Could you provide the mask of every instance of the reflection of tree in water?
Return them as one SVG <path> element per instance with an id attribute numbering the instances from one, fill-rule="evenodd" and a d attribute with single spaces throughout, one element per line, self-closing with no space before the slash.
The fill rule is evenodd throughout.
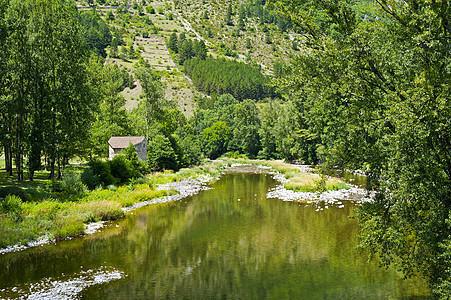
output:
<path id="1" fill-rule="evenodd" d="M 126 261 L 124 267 L 129 278 L 120 283 L 115 281 L 108 285 L 107 291 L 125 297 L 130 294 L 154 298 L 238 298 L 243 299 L 292 297 L 299 298 L 312 298 L 330 295 L 339 297 L 380 296 L 396 295 L 398 291 L 392 274 L 378 269 L 373 265 L 365 265 L 365 257 L 357 256 L 353 253 L 356 242 L 357 226 L 356 221 L 348 218 L 350 207 L 343 209 L 333 208 L 317 213 L 313 208 L 274 199 L 265 199 L 266 191 L 275 184 L 269 175 L 226 175 L 210 189 L 180 203 L 172 203 L 163 208 L 151 207 L 128 222 L 141 224 L 130 228 L 124 237 L 128 240 L 123 242 L 128 249 L 124 254 Z M 367 283 L 379 280 L 376 285 Z M 384 281 L 377 279 L 385 277 Z"/>
<path id="2" fill-rule="evenodd" d="M 357 221 L 349 218 L 352 205 L 346 205 L 344 210 L 333 207 L 321 212 L 302 204 L 266 198 L 266 192 L 276 184 L 270 175 L 230 174 L 224 176 L 214 184 L 212 189 L 181 201 L 151 206 L 135 211 L 125 219 L 118 222 L 103 232 L 86 238 L 81 238 L 29 250 L 0 257 L 0 268 L 9 272 L 0 272 L 0 286 L 16 286 L 23 282 L 39 281 L 44 278 L 61 276 L 62 273 L 76 276 L 79 271 L 90 269 L 95 270 L 102 266 L 111 267 L 127 274 L 125 278 L 89 288 L 82 293 L 82 297 L 88 299 L 99 299 L 111 296 L 116 299 L 143 298 L 238 298 L 242 299 L 281 298 L 384 298 L 414 295 L 424 292 L 419 281 L 398 282 L 394 273 L 378 269 L 375 264 L 366 264 L 366 257 L 354 254 Z"/>

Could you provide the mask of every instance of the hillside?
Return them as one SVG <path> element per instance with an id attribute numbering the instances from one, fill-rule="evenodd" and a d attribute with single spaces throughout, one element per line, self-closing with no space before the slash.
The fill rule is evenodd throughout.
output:
<path id="1" fill-rule="evenodd" d="M 187 116 L 192 115 L 195 108 L 195 99 L 204 95 L 197 91 L 178 65 L 176 54 L 168 51 L 166 44 L 170 36 L 174 32 L 178 35 L 185 32 L 187 39 L 203 40 L 207 46 L 208 54 L 214 57 L 225 57 L 249 63 L 256 63 L 262 66 L 262 71 L 268 75 L 272 73 L 273 63 L 291 56 L 294 51 L 293 46 L 295 34 L 288 29 L 283 31 L 278 26 L 273 16 L 268 14 L 261 4 L 252 5 L 243 3 L 234 3 L 230 5 L 226 2 L 206 1 L 200 2 L 189 0 L 181 1 L 155 1 L 147 2 L 143 5 L 133 2 L 127 5 L 114 2 L 97 3 L 96 10 L 112 29 L 113 39 L 122 39 L 122 43 L 115 48 L 114 41 L 107 49 L 106 63 L 117 64 L 122 68 L 127 68 L 131 75 L 135 66 L 138 61 L 145 61 L 155 69 L 162 77 L 166 84 L 165 97 L 176 101 L 179 109 Z M 139 81 L 135 81 L 134 86 L 125 88 L 122 94 L 126 100 L 125 108 L 129 110 L 137 107 L 142 91 Z M 77 2 L 80 10 L 90 10 L 93 8 L 84 2 Z M 230 12 L 230 22 L 228 26 L 226 22 L 228 8 Z M 260 17 L 254 16 L 263 12 Z"/>

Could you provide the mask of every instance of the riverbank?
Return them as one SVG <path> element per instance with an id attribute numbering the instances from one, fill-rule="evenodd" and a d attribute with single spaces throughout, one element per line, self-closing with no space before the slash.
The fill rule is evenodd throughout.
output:
<path id="1" fill-rule="evenodd" d="M 271 196 L 286 200 L 297 201 L 293 195 L 305 195 L 310 194 L 310 198 L 314 197 L 316 189 L 332 191 L 351 188 L 336 178 L 323 178 L 300 167 L 279 161 L 249 160 L 225 158 L 217 161 L 209 161 L 199 166 L 174 172 L 167 172 L 153 173 L 145 177 L 147 183 L 100 189 L 89 192 L 69 201 L 65 199 L 51 198 L 39 201 L 23 202 L 17 197 L 11 197 L 7 199 L 15 209 L 11 213 L 0 215 L 0 254 L 22 250 L 35 246 L 59 240 L 92 233 L 102 228 L 105 222 L 125 217 L 127 213 L 142 206 L 175 201 L 195 194 L 204 189 L 208 188 L 207 184 L 215 180 L 226 169 L 238 164 L 251 164 L 272 170 L 272 175 L 283 184 L 277 188 L 279 193 Z"/>

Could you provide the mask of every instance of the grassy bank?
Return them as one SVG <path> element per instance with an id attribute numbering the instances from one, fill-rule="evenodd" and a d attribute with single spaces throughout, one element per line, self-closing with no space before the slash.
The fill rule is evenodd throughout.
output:
<path id="1" fill-rule="evenodd" d="M 48 174 L 40 173 L 36 182 L 17 182 L 3 174 L 0 178 L 0 185 L 4 191 L 15 191 L 16 196 L 9 196 L 0 202 L 0 248 L 17 244 L 25 244 L 45 235 L 52 239 L 61 239 L 71 236 L 77 236 L 83 234 L 86 224 L 93 222 L 119 219 L 125 216 L 122 207 L 127 207 L 139 202 L 150 200 L 175 193 L 176 191 L 158 190 L 157 185 L 189 179 L 194 179 L 206 176 L 215 178 L 226 168 L 235 163 L 252 164 L 270 167 L 281 174 L 288 180 L 285 184 L 285 188 L 297 191 L 316 191 L 320 189 L 329 190 L 333 189 L 346 188 L 346 185 L 337 179 L 331 178 L 324 178 L 314 173 L 304 172 L 292 165 L 279 161 L 238 159 L 225 158 L 215 161 L 208 161 L 199 166 L 174 172 L 160 172 L 147 175 L 145 179 L 146 183 L 125 185 L 117 187 L 111 186 L 107 189 L 98 189 L 75 196 L 52 192 L 45 188 L 51 181 L 45 179 Z"/>

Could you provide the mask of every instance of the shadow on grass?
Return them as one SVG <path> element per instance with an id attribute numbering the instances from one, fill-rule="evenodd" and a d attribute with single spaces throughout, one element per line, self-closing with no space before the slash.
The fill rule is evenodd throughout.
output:
<path id="1" fill-rule="evenodd" d="M 24 201 L 29 201 L 42 199 L 51 197 L 51 193 L 45 192 L 45 186 L 49 181 L 49 172 L 45 171 L 41 171 L 35 172 L 34 180 L 30 181 L 26 179 L 22 181 L 18 181 L 16 178 L 17 174 L 13 171 L 13 176 L 9 176 L 5 169 L 0 169 L 0 198 L 5 198 L 6 196 L 11 194 L 20 197 Z M 25 172 L 24 179 L 28 177 Z"/>

